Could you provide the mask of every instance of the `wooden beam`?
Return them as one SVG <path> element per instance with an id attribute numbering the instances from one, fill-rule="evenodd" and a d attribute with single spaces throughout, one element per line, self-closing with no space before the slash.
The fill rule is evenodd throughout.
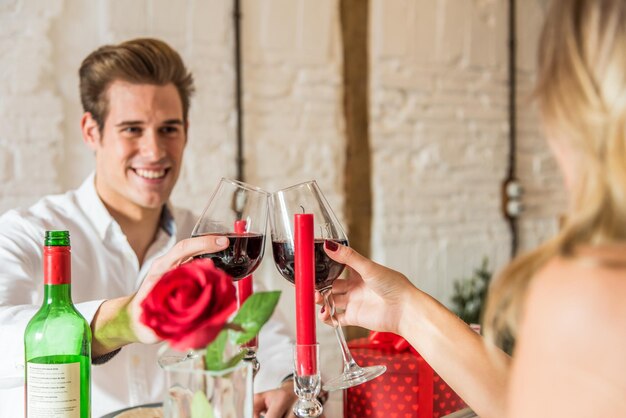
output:
<path id="1" fill-rule="evenodd" d="M 371 156 L 369 142 L 369 103 L 368 99 L 369 81 L 368 35 L 369 17 L 369 0 L 340 0 L 340 12 L 343 58 L 343 105 L 347 142 L 346 158 L 344 175 L 345 181 L 345 205 L 346 223 L 351 247 L 365 256 L 370 257 L 372 213 L 371 168 Z M 346 331 L 348 340 L 366 335 L 366 331 L 356 327 L 349 327 Z"/>
<path id="2" fill-rule="evenodd" d="M 346 222 L 351 246 L 365 256 L 370 256 L 372 208 L 371 177 L 371 158 L 369 142 L 369 118 L 368 101 L 369 81 L 368 40 L 368 26 L 369 0 L 340 0 L 341 27 L 343 43 L 343 108 L 345 119 L 347 142 L 347 151 L 345 167 Z"/>

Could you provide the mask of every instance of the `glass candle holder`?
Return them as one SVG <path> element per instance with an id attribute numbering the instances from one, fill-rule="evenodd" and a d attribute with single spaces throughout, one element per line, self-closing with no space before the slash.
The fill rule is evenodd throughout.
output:
<path id="1" fill-rule="evenodd" d="M 314 417 L 318 417 L 322 414 L 323 410 L 322 404 L 317 399 L 321 389 L 321 377 L 319 369 L 319 344 L 295 344 L 293 353 L 294 369 L 294 390 L 298 398 L 293 408 L 293 412 L 298 418 Z"/>

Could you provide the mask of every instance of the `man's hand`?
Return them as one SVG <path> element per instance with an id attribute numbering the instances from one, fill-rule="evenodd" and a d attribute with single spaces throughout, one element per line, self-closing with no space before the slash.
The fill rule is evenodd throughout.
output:
<path id="1" fill-rule="evenodd" d="M 93 357 L 101 356 L 127 344 L 136 342 L 150 344 L 158 342 L 159 338 L 147 327 L 141 323 L 140 319 L 142 311 L 141 303 L 163 274 L 169 270 L 181 264 L 190 260 L 193 256 L 220 251 L 228 246 L 228 238 L 216 236 L 201 236 L 180 241 L 168 252 L 154 261 L 146 277 L 135 294 L 105 301 L 100 307 L 91 324 L 93 337 L 92 348 Z"/>
<path id="2" fill-rule="evenodd" d="M 288 380 L 283 383 L 280 388 L 260 393 L 254 395 L 254 418 L 258 418 L 262 417 L 269 418 L 283 418 L 285 417 L 292 418 L 296 416 L 292 413 L 292 408 L 297 398 L 293 389 L 293 380 Z"/>
<path id="3" fill-rule="evenodd" d="M 293 380 L 291 379 L 284 382 L 279 389 L 271 390 L 254 395 L 254 418 L 296 418 L 292 411 L 293 405 L 297 401 L 297 397 L 294 392 L 293 384 Z M 318 418 L 325 418 L 324 413 Z"/>

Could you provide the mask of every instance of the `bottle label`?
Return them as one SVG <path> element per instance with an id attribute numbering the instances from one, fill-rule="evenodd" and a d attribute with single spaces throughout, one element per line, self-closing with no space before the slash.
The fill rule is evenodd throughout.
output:
<path id="1" fill-rule="evenodd" d="M 29 362 L 27 366 L 27 418 L 80 418 L 80 362 L 65 364 L 41 364 Z"/>

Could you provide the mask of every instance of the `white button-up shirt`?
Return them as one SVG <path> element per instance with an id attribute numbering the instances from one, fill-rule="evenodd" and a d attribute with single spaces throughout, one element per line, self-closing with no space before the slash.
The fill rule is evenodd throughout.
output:
<path id="1" fill-rule="evenodd" d="M 89 323 L 104 300 L 130 295 L 137 290 L 155 258 L 165 253 L 179 240 L 190 237 L 196 218 L 191 212 L 167 206 L 157 235 L 141 265 L 118 224 L 110 215 L 96 192 L 92 173 L 79 189 L 64 194 L 45 197 L 28 209 L 9 211 L 0 217 L 0 418 L 23 418 L 24 390 L 24 353 L 23 338 L 26 325 L 41 305 L 43 297 L 43 238 L 46 230 L 69 230 L 72 249 L 72 297 L 75 305 Z M 117 409 L 163 400 L 165 388 L 164 372 L 157 366 L 157 352 L 161 344 L 152 345 L 132 344 L 125 347 L 105 365 L 92 365 L 92 416 L 96 418 Z M 260 336 L 259 360 L 263 366 L 255 379 L 255 391 L 259 392 L 277 387 L 282 379 L 291 372 L 291 342 L 283 322 L 274 319 L 266 324 Z"/>

